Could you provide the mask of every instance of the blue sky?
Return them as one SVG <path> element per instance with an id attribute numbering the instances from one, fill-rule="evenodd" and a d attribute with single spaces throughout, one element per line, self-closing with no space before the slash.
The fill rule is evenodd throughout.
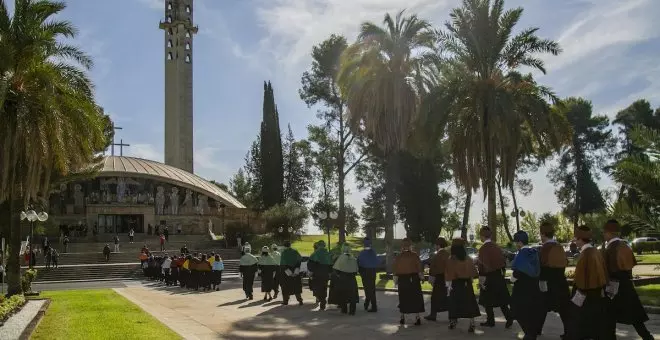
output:
<path id="1" fill-rule="evenodd" d="M 296 137 L 304 137 L 307 124 L 315 122 L 315 110 L 307 108 L 297 94 L 302 72 L 309 67 L 311 47 L 333 33 L 345 34 L 352 41 L 361 22 L 367 20 L 380 22 L 385 12 L 407 8 L 438 25 L 447 21 L 449 9 L 458 5 L 460 0 L 195 0 L 194 15 L 200 30 L 195 38 L 194 69 L 195 171 L 204 178 L 225 182 L 243 163 L 243 157 L 257 133 L 260 121 L 264 80 L 272 80 L 283 132 L 290 123 Z M 507 0 L 507 7 L 524 5 L 525 10 L 520 27 L 539 26 L 539 35 L 558 40 L 565 52 L 559 56 L 546 58 L 549 74 L 538 79 L 550 86 L 561 96 L 583 96 L 593 101 L 596 112 L 612 116 L 636 99 L 646 98 L 655 106 L 660 106 L 660 20 L 660 0 Z M 92 77 L 97 86 L 97 100 L 124 130 L 116 135 L 132 145 L 124 154 L 163 161 L 163 145 L 164 33 L 157 28 L 164 12 L 163 0 L 67 0 L 68 8 L 61 14 L 81 30 L 76 43 L 93 56 L 96 62 Z M 521 208 L 539 212 L 558 210 L 553 188 L 547 179 L 545 168 L 531 176 L 535 187 L 531 196 L 519 198 Z M 478 221 L 484 204 L 479 194 L 475 199 L 471 221 Z M 350 202 L 359 207 L 363 196 L 351 182 Z M 604 177 L 600 183 L 605 187 L 613 183 Z"/>

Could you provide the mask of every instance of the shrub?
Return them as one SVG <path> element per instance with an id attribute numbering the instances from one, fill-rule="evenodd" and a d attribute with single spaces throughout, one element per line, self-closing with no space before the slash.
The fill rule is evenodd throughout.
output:
<path id="1" fill-rule="evenodd" d="M 7 299 L 3 299 L 0 303 L 0 326 L 5 321 L 13 314 L 19 311 L 21 307 L 25 304 L 26 300 L 23 295 L 14 295 Z"/>
<path id="2" fill-rule="evenodd" d="M 659 251 L 660 253 L 660 241 L 654 241 L 650 242 L 638 242 L 633 244 L 632 247 L 635 252 L 640 255 L 644 253 Z"/>
<path id="3" fill-rule="evenodd" d="M 237 235 L 240 233 L 242 241 L 243 242 L 247 241 L 251 236 L 251 232 L 252 232 L 246 223 L 238 221 L 234 221 L 226 223 L 225 228 L 225 233 L 224 237 L 227 244 L 232 245 L 236 244 L 237 239 Z"/>
<path id="4" fill-rule="evenodd" d="M 21 286 L 24 293 L 32 292 L 31 288 L 31 284 L 35 279 L 37 274 L 37 270 L 35 269 L 29 269 L 24 272 L 24 273 L 21 278 Z"/>
<path id="5" fill-rule="evenodd" d="M 304 226 L 309 215 L 306 208 L 290 200 L 289 200 L 283 204 L 274 206 L 266 211 L 263 216 L 266 220 L 266 230 L 274 236 L 278 240 L 283 240 L 292 239 L 293 236 L 303 231 Z"/>

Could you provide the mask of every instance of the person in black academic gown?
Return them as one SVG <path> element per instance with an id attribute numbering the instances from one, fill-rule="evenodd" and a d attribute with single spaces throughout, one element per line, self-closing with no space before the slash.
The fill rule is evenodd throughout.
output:
<path id="1" fill-rule="evenodd" d="M 325 242 L 321 240 L 316 243 L 316 249 L 312 255 L 310 256 L 307 264 L 308 272 L 311 281 L 310 285 L 313 293 L 320 305 L 320 310 L 325 310 L 327 301 L 328 289 L 328 283 L 333 264 L 331 255 L 326 248 Z"/>
<path id="2" fill-rule="evenodd" d="M 450 254 L 445 248 L 447 248 L 449 243 L 443 238 L 441 237 L 436 240 L 436 252 L 431 259 L 429 271 L 429 282 L 433 286 L 431 298 L 431 310 L 429 315 L 424 317 L 427 320 L 432 321 L 436 321 L 437 313 L 447 311 L 448 305 L 448 297 L 445 279 L 445 270 Z"/>
<path id="3" fill-rule="evenodd" d="M 401 253 L 395 257 L 393 266 L 394 280 L 397 287 L 399 299 L 399 308 L 401 315 L 400 324 L 405 324 L 405 314 L 416 314 L 416 320 L 414 325 L 421 325 L 420 313 L 425 312 L 424 303 L 421 287 L 421 282 L 424 276 L 421 262 L 418 255 L 412 249 L 412 241 L 407 238 L 401 241 Z"/>
<path id="4" fill-rule="evenodd" d="M 355 315 L 356 311 L 356 305 L 359 301 L 358 289 L 356 277 L 358 270 L 358 266 L 357 259 L 351 254 L 349 245 L 344 245 L 342 253 L 337 259 L 333 266 L 333 272 L 331 278 L 330 292 L 328 302 L 337 305 L 343 314 Z"/>
<path id="5" fill-rule="evenodd" d="M 480 238 L 483 244 L 479 249 L 478 254 L 479 285 L 480 289 L 479 304 L 483 306 L 486 312 L 486 321 L 481 323 L 481 326 L 488 327 L 495 327 L 494 308 L 499 306 L 506 321 L 505 328 L 509 328 L 513 325 L 513 320 L 510 316 L 509 305 L 510 296 L 504 274 L 506 270 L 506 259 L 503 252 L 498 245 L 491 241 L 492 232 L 489 227 L 485 226 L 480 229 Z"/>
<path id="6" fill-rule="evenodd" d="M 523 231 L 518 231 L 514 236 L 514 241 L 518 250 L 512 264 L 513 274 L 511 280 L 514 283 L 511 298 L 511 310 L 513 318 L 517 320 L 523 331 L 525 340 L 535 340 L 540 330 L 538 329 L 541 324 L 542 317 L 547 313 L 543 301 L 543 295 L 539 287 L 540 264 L 539 255 L 536 249 L 528 247 L 529 238 L 527 233 Z"/>
<path id="7" fill-rule="evenodd" d="M 243 285 L 243 289 L 246 295 L 246 299 L 251 300 L 253 299 L 253 285 L 256 274 L 258 270 L 258 260 L 255 256 L 251 254 L 251 247 L 247 241 L 243 249 L 243 254 L 240 259 L 239 264 L 239 270 L 242 277 Z"/>
<path id="8" fill-rule="evenodd" d="M 476 299 L 473 288 L 473 280 L 477 275 L 475 264 L 471 258 L 467 256 L 464 239 L 457 238 L 452 241 L 450 253 L 452 253 L 446 264 L 445 271 L 445 276 L 448 299 L 448 305 L 449 329 L 455 329 L 458 323 L 458 319 L 465 318 L 469 319 L 469 324 L 468 333 L 475 333 L 475 323 L 474 318 L 481 315 Z"/>
<path id="9" fill-rule="evenodd" d="M 649 332 L 644 323 L 649 319 L 636 291 L 632 279 L 632 269 L 636 264 L 636 260 L 632 249 L 623 241 L 619 237 L 621 228 L 617 220 L 609 220 L 604 227 L 604 239 L 607 241 L 604 252 L 604 257 L 607 268 L 609 279 L 609 283 L 606 289 L 606 293 L 609 298 L 605 299 L 608 305 L 608 316 L 606 330 L 606 335 L 613 339 L 616 338 L 616 323 L 632 325 L 640 337 L 644 340 L 648 340 L 653 339 L 653 335 Z"/>

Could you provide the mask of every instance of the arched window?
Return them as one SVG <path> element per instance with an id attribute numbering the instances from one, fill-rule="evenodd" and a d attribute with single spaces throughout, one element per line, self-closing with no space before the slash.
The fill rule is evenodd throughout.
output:
<path id="1" fill-rule="evenodd" d="M 172 3 L 170 2 L 168 2 L 167 7 L 168 10 L 171 10 L 172 8 Z"/>
<path id="2" fill-rule="evenodd" d="M 192 37 L 191 36 L 189 31 L 186 31 L 185 37 L 188 38 Z"/>
<path id="3" fill-rule="evenodd" d="M 167 22 L 170 23 L 172 22 L 172 17 L 170 16 L 167 17 Z"/>
<path id="4" fill-rule="evenodd" d="M 186 7 L 186 13 L 191 13 L 191 8 L 188 4 Z"/>
<path id="5" fill-rule="evenodd" d="M 188 63 L 192 62 L 191 61 L 190 55 L 188 53 L 185 58 L 185 62 Z"/>
<path id="6" fill-rule="evenodd" d="M 168 40 L 167 47 L 170 48 L 172 47 L 172 40 Z"/>
<path id="7" fill-rule="evenodd" d="M 185 48 L 186 50 L 190 50 L 190 43 L 186 42 Z"/>
<path id="8" fill-rule="evenodd" d="M 167 60 L 172 60 L 172 54 L 173 53 L 169 52 L 168 51 Z"/>

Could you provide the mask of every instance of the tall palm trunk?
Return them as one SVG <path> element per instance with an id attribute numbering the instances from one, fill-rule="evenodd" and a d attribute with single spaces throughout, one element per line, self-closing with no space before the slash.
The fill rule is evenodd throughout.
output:
<path id="1" fill-rule="evenodd" d="M 510 231 L 509 226 L 509 222 L 508 217 L 506 214 L 504 201 L 501 188 L 501 179 L 498 179 L 497 184 L 497 188 L 500 202 L 500 206 L 501 212 L 503 219 L 505 231 L 510 242 L 513 242 L 513 238 Z"/>
<path id="2" fill-rule="evenodd" d="M 394 206 L 396 201 L 396 181 L 398 173 L 398 166 L 397 162 L 398 158 L 396 152 L 391 152 L 388 158 L 386 168 L 385 199 L 385 234 L 386 256 L 386 269 L 388 273 L 392 273 L 393 255 L 393 241 L 395 222 Z"/>
<path id="3" fill-rule="evenodd" d="M 496 181 L 495 177 L 496 173 L 495 167 L 496 168 L 494 144 L 490 141 L 490 135 L 489 122 L 490 118 L 487 103 L 484 103 L 485 110 L 483 115 L 484 123 L 482 137 L 482 147 L 485 152 L 486 168 L 486 188 L 488 216 L 488 224 L 492 232 L 492 241 L 496 243 L 497 241 L 497 222 L 496 199 Z"/>
<path id="4" fill-rule="evenodd" d="M 464 209 L 463 214 L 463 218 L 461 228 L 461 237 L 465 240 L 467 240 L 467 232 L 470 212 L 472 191 L 473 190 L 469 189 L 468 188 L 466 196 Z"/>

